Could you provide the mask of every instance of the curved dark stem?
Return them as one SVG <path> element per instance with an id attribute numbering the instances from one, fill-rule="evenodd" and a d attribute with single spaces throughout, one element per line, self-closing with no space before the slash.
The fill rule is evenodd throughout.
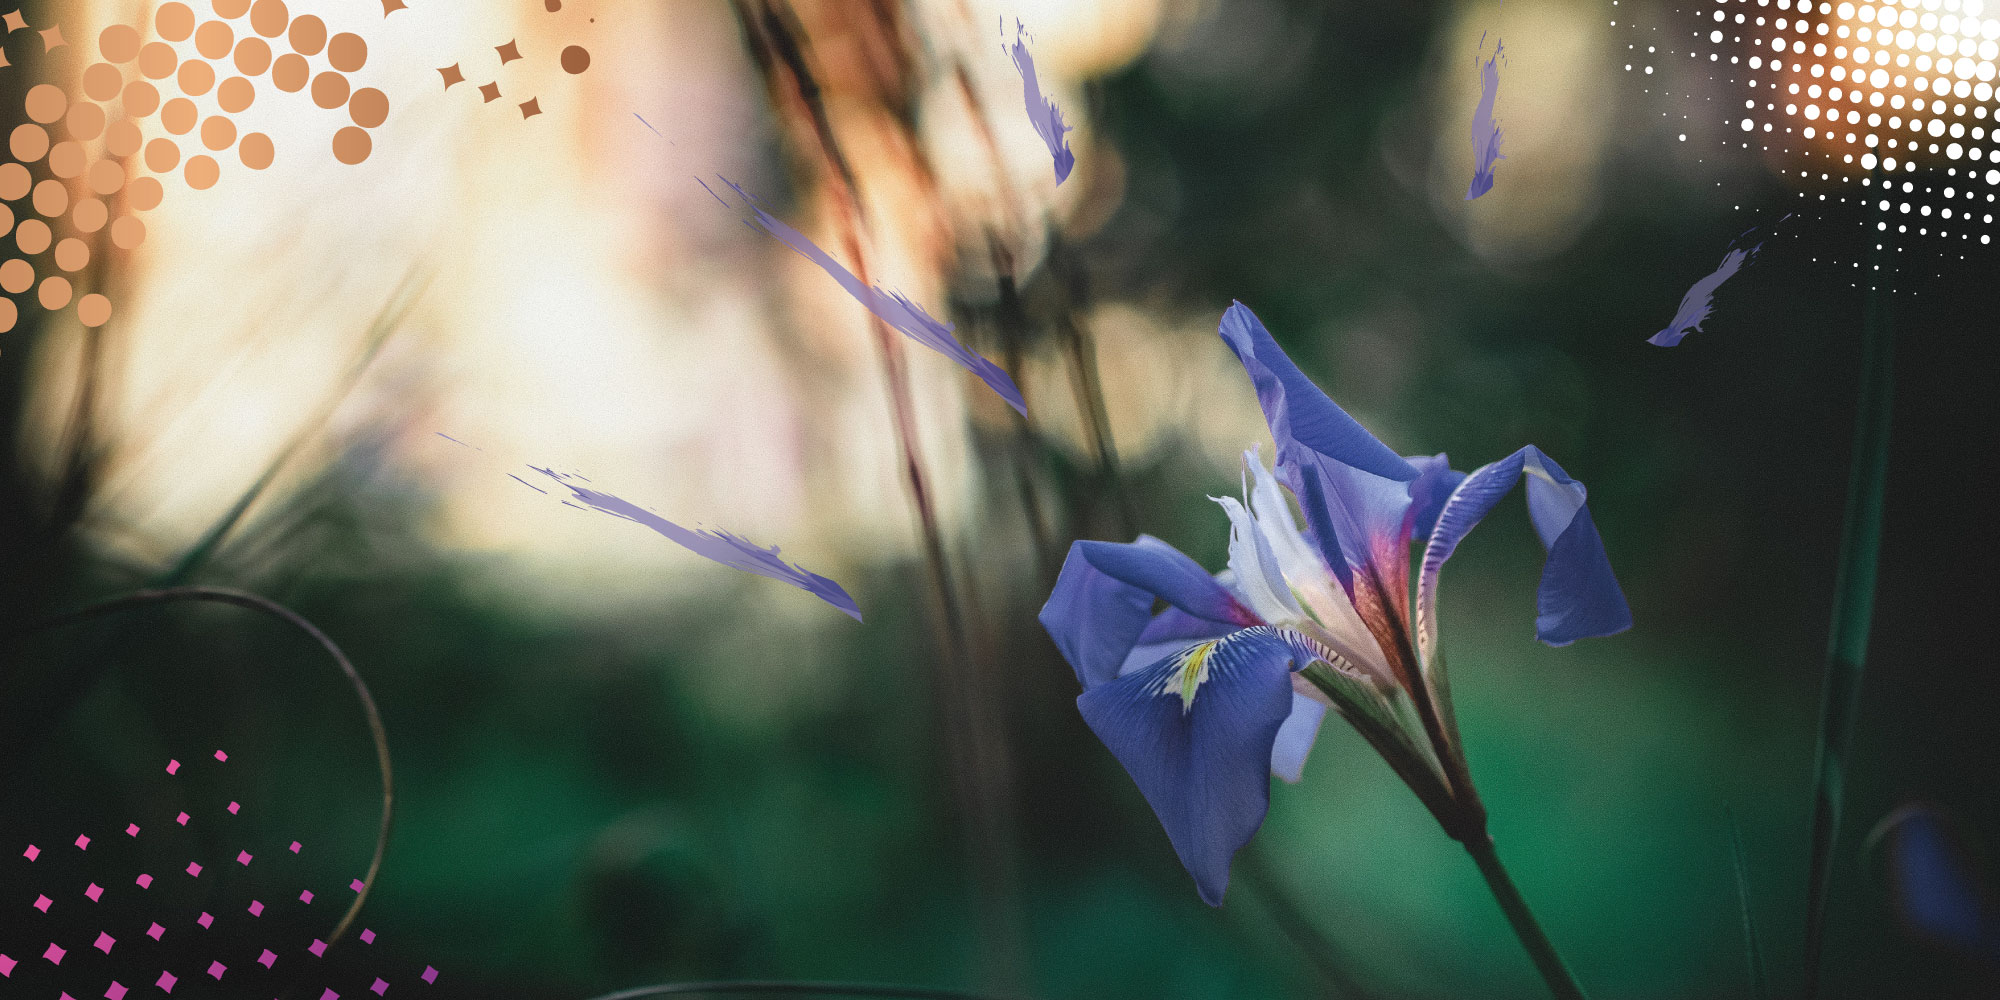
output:
<path id="1" fill-rule="evenodd" d="M 353 923 L 372 889 L 381 865 L 390 834 L 394 801 L 393 775 L 385 728 L 371 692 L 343 651 L 312 622 L 283 605 L 248 591 L 206 586 L 189 586 L 163 589 L 141 590 L 114 597 L 23 627 L 0 638 L 13 640 L 103 615 L 151 605 L 187 601 L 202 601 L 226 604 L 257 611 L 287 623 L 311 637 L 331 656 L 354 690 L 368 722 L 382 782 L 382 804 L 376 844 L 361 889 L 325 941 L 330 946 L 338 941 Z"/>
<path id="2" fill-rule="evenodd" d="M 1487 882 L 1494 897 L 1551 993 L 1558 1000 L 1585 1000 L 1585 995 L 1499 859 L 1491 838 L 1482 836 L 1465 844 Z"/>
<path id="3" fill-rule="evenodd" d="M 731 980 L 722 981 L 673 983 L 634 988 L 601 995 L 591 1000 L 635 1000 L 645 997 L 698 994 L 742 994 L 839 996 L 881 998 L 924 998 L 928 1000 L 998 1000 L 990 996 L 955 990 L 887 984 L 837 982 L 762 980 Z"/>

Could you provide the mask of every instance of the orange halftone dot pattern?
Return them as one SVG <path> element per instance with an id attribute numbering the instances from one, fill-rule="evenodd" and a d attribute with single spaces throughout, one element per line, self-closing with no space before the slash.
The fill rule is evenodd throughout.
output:
<path id="1" fill-rule="evenodd" d="M 344 110 L 350 122 L 335 130 L 328 147 L 338 163 L 362 164 L 374 150 L 370 131 L 388 120 L 390 99 L 376 87 L 354 87 L 349 76 L 367 67 L 368 42 L 355 32 L 330 33 L 323 19 L 308 13 L 295 18 L 282 0 L 168 0 L 137 24 L 113 24 L 97 34 L 95 53 L 78 53 L 82 68 L 73 93 L 49 82 L 32 86 L 23 99 L 24 118 L 5 138 L 10 162 L 0 162 L 0 239 L 12 237 L 14 254 L 0 263 L 0 286 L 9 296 L 34 293 L 36 303 L 49 312 L 75 305 L 79 322 L 90 328 L 108 323 L 115 311 L 109 297 L 95 291 L 79 295 L 63 272 L 84 280 L 105 239 L 116 250 L 133 251 L 144 243 L 147 227 L 137 214 L 158 207 L 166 193 L 161 180 L 175 175 L 192 190 L 209 190 L 222 180 L 222 155 L 233 149 L 243 168 L 263 171 L 276 161 L 275 143 L 264 132 L 240 132 L 232 116 L 250 110 L 259 95 L 257 79 L 268 73 L 270 86 L 283 93 L 300 93 L 326 111 Z M 19 322 L 21 303 L 0 296 L 0 333 Z M 35 29 L 47 51 L 67 44 L 58 27 Z M 6 18 L 6 33 L 30 27 L 18 11 Z M 404 7 L 400 0 L 383 0 L 384 15 Z M 211 101 L 219 113 L 205 113 L 196 99 Z M 572 72 L 573 57 L 566 50 L 561 63 Z"/>

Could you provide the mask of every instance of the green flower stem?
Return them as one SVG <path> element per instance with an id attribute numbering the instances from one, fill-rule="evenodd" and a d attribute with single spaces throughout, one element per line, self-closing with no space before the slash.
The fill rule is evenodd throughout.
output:
<path id="1" fill-rule="evenodd" d="M 1466 846 L 1511 926 L 1554 996 L 1560 1000 L 1584 1000 L 1585 995 L 1535 917 L 1497 855 L 1493 841 L 1487 835 L 1468 839 Z"/>
<path id="2" fill-rule="evenodd" d="M 1815 778 L 1806 909 L 1804 998 L 1811 1000 L 1817 995 L 1825 927 L 1825 908 L 1842 814 L 1844 787 L 1862 685 L 1873 607 L 1881 539 L 1892 411 L 1892 329 L 1889 294 L 1872 286 L 1865 294 L 1861 382 L 1853 454 L 1837 567 L 1829 649 L 1827 654 Z M 1884 252 L 1871 250 L 1871 262 L 1883 261 Z"/>

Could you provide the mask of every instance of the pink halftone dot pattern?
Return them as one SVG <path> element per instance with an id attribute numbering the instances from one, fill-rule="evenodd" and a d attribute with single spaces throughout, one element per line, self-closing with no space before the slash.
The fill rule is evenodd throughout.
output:
<path id="1" fill-rule="evenodd" d="M 0 953 L 0 977 L 11 977 L 13 969 L 17 966 L 18 962 L 5 954 Z"/>
<path id="2" fill-rule="evenodd" d="M 276 954 L 266 948 L 261 953 L 257 961 L 268 969 L 274 966 L 276 958 Z"/>
<path id="3" fill-rule="evenodd" d="M 311 904 L 314 895 L 309 889 L 301 892 L 300 898 L 301 902 L 307 904 Z"/>
<path id="4" fill-rule="evenodd" d="M 434 984 L 438 974 L 437 970 L 433 967 L 427 965 L 424 971 L 420 977 L 426 984 Z"/>
<path id="5" fill-rule="evenodd" d="M 205 929 L 211 926 L 214 919 L 211 914 L 204 911 L 200 915 L 196 922 Z"/>
<path id="6" fill-rule="evenodd" d="M 101 931 L 93 945 L 103 953 L 108 955 L 115 944 L 115 939 L 107 933 Z"/>
<path id="7" fill-rule="evenodd" d="M 323 956 L 327 946 L 323 941 L 315 938 L 307 950 L 316 957 Z"/>
<path id="8" fill-rule="evenodd" d="M 382 979 L 376 978 L 370 989 L 378 995 L 384 995 L 389 985 Z"/>
<path id="9" fill-rule="evenodd" d="M 219 981 L 223 976 L 226 971 L 226 967 L 218 961 L 212 961 L 207 971 L 210 976 Z"/>
<path id="10" fill-rule="evenodd" d="M 359 936 L 361 941 L 366 944 L 372 944 L 375 939 L 375 935 L 373 931 L 369 929 L 364 929 Z"/>
<path id="11" fill-rule="evenodd" d="M 185 812 L 178 813 L 176 820 L 177 824 L 182 826 L 186 826 L 190 818 L 189 814 Z"/>
<path id="12" fill-rule="evenodd" d="M 249 913 L 253 916 L 260 916 L 264 908 L 263 904 L 259 901 L 253 900 L 247 908 Z"/>
<path id="13" fill-rule="evenodd" d="M 155 985 L 164 992 L 171 993 L 178 980 L 172 973 L 163 970 Z"/>
<path id="14" fill-rule="evenodd" d="M 49 910 L 52 900 L 45 895 L 39 895 L 33 905 L 37 909 L 45 913 Z"/>
<path id="15" fill-rule="evenodd" d="M 40 853 L 39 848 L 32 844 L 27 846 L 24 855 L 28 861 L 32 862 L 36 860 Z"/>
<path id="16" fill-rule="evenodd" d="M 240 865 L 248 866 L 253 857 L 246 851 L 241 851 L 236 859 Z"/>
<path id="17" fill-rule="evenodd" d="M 228 755 L 223 751 L 218 749 L 214 753 L 214 758 L 220 762 L 226 762 L 228 759 Z"/>
<path id="18" fill-rule="evenodd" d="M 171 775 L 176 773 L 181 766 L 179 760 L 170 760 L 166 768 L 166 772 Z"/>
<path id="19" fill-rule="evenodd" d="M 239 803 L 232 801 L 226 809 L 233 815 L 238 813 L 240 809 Z"/>
<path id="20" fill-rule="evenodd" d="M 83 835 L 79 835 L 75 843 L 80 850 L 87 850 L 90 840 L 89 836 Z"/>
<path id="21" fill-rule="evenodd" d="M 44 953 L 43 957 L 53 964 L 59 965 L 67 952 L 57 944 L 51 942 Z"/>
<path id="22" fill-rule="evenodd" d="M 103 892 L 102 888 L 93 882 L 89 884 L 84 894 L 93 902 L 97 902 L 101 897 Z"/>
<path id="23" fill-rule="evenodd" d="M 128 824 L 127 831 L 128 836 L 136 837 L 140 830 L 139 826 L 136 824 Z"/>
<path id="24" fill-rule="evenodd" d="M 149 888 L 153 880 L 149 874 L 142 874 L 137 877 L 136 882 L 142 889 Z"/>
<path id="25" fill-rule="evenodd" d="M 126 987 L 113 980 L 105 994 L 107 1000 L 122 1000 L 128 991 Z"/>
<path id="26" fill-rule="evenodd" d="M 203 869 L 201 865 L 197 862 L 190 862 L 186 870 L 191 877 L 198 877 Z"/>
<path id="27" fill-rule="evenodd" d="M 150 925 L 146 933 L 150 937 L 157 941 L 163 936 L 164 928 L 159 924 L 155 922 Z"/>

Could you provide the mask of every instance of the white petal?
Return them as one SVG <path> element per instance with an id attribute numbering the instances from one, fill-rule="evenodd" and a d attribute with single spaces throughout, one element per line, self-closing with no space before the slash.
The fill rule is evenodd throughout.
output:
<path id="1" fill-rule="evenodd" d="M 1254 613 L 1267 623 L 1282 624 L 1304 619 L 1305 613 L 1293 597 L 1268 543 L 1249 512 L 1236 498 L 1211 498 L 1224 508 L 1231 521 L 1229 564 L 1236 586 Z"/>

